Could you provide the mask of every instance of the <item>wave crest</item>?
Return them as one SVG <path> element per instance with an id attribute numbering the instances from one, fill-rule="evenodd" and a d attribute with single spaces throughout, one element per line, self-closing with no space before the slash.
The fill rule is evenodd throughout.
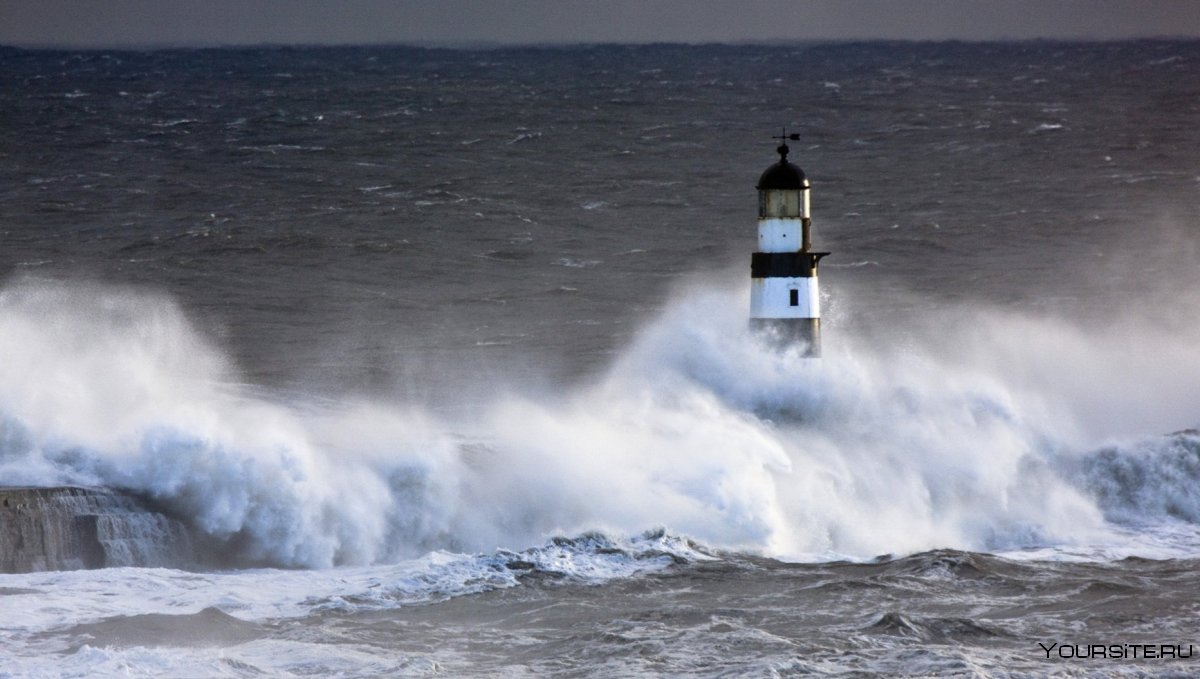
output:
<path id="1" fill-rule="evenodd" d="M 169 298 L 136 290 L 24 280 L 0 292 L 0 475 L 8 483 L 105 485 L 149 496 L 226 546 L 237 562 L 306 566 L 388 563 L 438 550 L 482 552 L 539 543 L 551 534 L 632 535 L 658 524 L 716 547 L 794 559 L 860 558 L 933 549 L 1002 550 L 1107 540 L 1114 521 L 1173 519 L 1200 523 L 1195 434 L 1087 455 L 1097 441 L 1175 417 L 1189 407 L 1175 396 L 1200 380 L 1200 367 L 1184 337 L 1154 336 L 1145 350 L 1177 359 L 1170 371 L 1114 362 L 1129 338 L 1099 335 L 1060 322 L 983 313 L 948 319 L 934 332 L 867 342 L 870 335 L 837 337 L 819 362 L 760 345 L 746 328 L 740 292 L 697 288 L 648 326 L 604 376 L 556 395 L 498 398 L 469 421 L 445 421 L 416 406 L 374 401 L 327 406 L 271 400 L 242 385 L 228 362 Z M 1111 391 L 1096 409 L 1098 379 L 1120 383 L 1136 373 L 1156 384 Z M 1156 386 L 1167 400 L 1158 412 L 1142 400 Z M 1107 413 L 1131 413 L 1122 430 Z"/>

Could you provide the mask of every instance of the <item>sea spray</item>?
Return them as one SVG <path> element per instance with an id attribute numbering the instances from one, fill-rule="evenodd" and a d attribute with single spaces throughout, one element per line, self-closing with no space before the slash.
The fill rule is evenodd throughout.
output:
<path id="1" fill-rule="evenodd" d="M 1 471 L 5 482 L 38 485 L 78 484 L 117 487 L 153 498 L 202 531 L 229 544 L 236 562 L 310 566 L 381 561 L 427 548 L 425 538 L 446 534 L 435 518 L 455 502 L 439 490 L 453 483 L 456 449 L 442 433 L 430 434 L 425 417 L 405 409 L 354 408 L 313 417 L 310 409 L 282 405 L 246 393 L 219 353 L 208 345 L 169 298 L 121 288 L 28 281 L 7 289 L 0 301 L 0 355 L 7 357 L 0 370 Z"/>
<path id="2" fill-rule="evenodd" d="M 1200 433 L 1193 429 L 1161 437 L 1145 438 L 1130 444 L 1106 447 L 1090 455 L 1071 461 L 1066 471 L 1078 477 L 1082 486 L 1094 496 L 1109 519 L 1136 526 L 1173 520 L 1200 525 Z"/>
<path id="3" fill-rule="evenodd" d="M 317 567 L 394 562 L 439 549 L 466 552 L 521 548 L 549 537 L 598 530 L 629 536 L 658 525 L 711 546 L 796 559 L 861 558 L 942 547 L 996 550 L 1102 541 L 1116 518 L 1161 514 L 1149 494 L 1113 514 L 1100 463 L 1079 466 L 1091 449 L 1130 427 L 1097 415 L 1128 407 L 1139 425 L 1160 424 L 1153 408 L 1138 404 L 1151 386 L 1095 397 L 1092 389 L 1137 378 L 1112 360 L 1124 338 L 1086 332 L 1059 321 L 973 311 L 933 335 L 898 326 L 895 345 L 869 344 L 852 334 L 831 332 L 823 360 L 760 345 L 748 331 L 739 304 L 743 291 L 701 286 L 649 324 L 606 374 L 555 395 L 499 397 L 468 422 L 438 419 L 418 405 L 370 401 L 330 406 L 277 401 L 241 386 L 237 374 L 169 298 L 132 289 L 26 281 L 8 286 L 0 300 L 0 366 L 0 472 L 7 483 L 87 483 L 131 490 L 154 499 L 228 547 L 234 563 Z M 1151 373 L 1168 395 L 1197 382 L 1196 364 L 1185 359 L 1178 336 L 1149 336 L 1147 349 L 1180 359 L 1174 370 Z"/>
<path id="4" fill-rule="evenodd" d="M 845 336 L 818 361 L 761 347 L 744 329 L 734 293 L 713 290 L 675 308 L 628 352 L 616 371 L 617 381 L 653 381 L 659 389 L 694 390 L 714 396 L 731 411 L 754 414 L 759 431 L 784 448 L 789 472 L 774 471 L 773 492 L 779 497 L 781 522 L 772 524 L 772 554 L 801 558 L 905 552 L 942 546 L 995 550 L 1069 539 L 1104 529 L 1092 504 L 1046 464 L 1067 443 L 1037 409 L 1024 410 L 1018 394 L 1006 388 L 1002 375 L 989 374 L 984 368 L 948 364 L 905 343 L 903 348 L 864 346 Z"/>

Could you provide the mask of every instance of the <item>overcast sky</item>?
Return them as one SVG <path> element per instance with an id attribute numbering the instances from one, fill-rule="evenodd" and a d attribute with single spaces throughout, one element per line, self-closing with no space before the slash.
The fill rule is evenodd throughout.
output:
<path id="1" fill-rule="evenodd" d="M 442 44 L 484 43 L 685 42 L 882 38 L 895 39 L 1115 39 L 1137 37 L 1200 36 L 1200 0 L 537 0 L 0 0 L 0 44 L 27 46 L 186 46 L 263 44 L 429 43 Z"/>

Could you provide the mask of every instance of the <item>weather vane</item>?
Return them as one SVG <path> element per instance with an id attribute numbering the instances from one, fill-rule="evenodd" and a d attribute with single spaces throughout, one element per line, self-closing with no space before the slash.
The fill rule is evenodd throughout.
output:
<path id="1" fill-rule="evenodd" d="M 793 133 L 789 135 L 786 131 L 786 127 L 783 127 L 781 135 L 771 137 L 774 139 L 779 139 L 785 141 L 789 140 L 796 141 L 800 141 L 800 135 L 797 133 Z"/>
<path id="2" fill-rule="evenodd" d="M 781 135 L 771 137 L 774 139 L 781 139 L 781 144 L 776 148 L 781 157 L 781 162 L 785 162 L 789 151 L 786 141 L 789 140 L 798 141 L 801 136 L 797 133 L 793 133 L 789 135 L 786 131 L 786 127 L 782 127 Z"/>

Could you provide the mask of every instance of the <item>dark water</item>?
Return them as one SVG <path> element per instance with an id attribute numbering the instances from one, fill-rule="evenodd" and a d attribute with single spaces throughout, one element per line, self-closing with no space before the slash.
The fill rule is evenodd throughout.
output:
<path id="1" fill-rule="evenodd" d="M 228 347 L 248 374 L 272 383 L 311 379 L 388 387 L 398 365 L 422 374 L 410 356 L 436 354 L 439 365 L 468 362 L 475 368 L 521 359 L 503 346 L 530 345 L 563 376 L 600 365 L 664 302 L 675 280 L 699 272 L 741 273 L 753 226 L 753 182 L 772 157 L 770 135 L 785 125 L 805 138 L 794 155 L 812 177 L 820 241 L 836 254 L 829 267 L 870 263 L 851 277 L 831 269 L 828 280 L 869 289 L 898 285 L 922 298 L 993 301 L 1060 312 L 1106 295 L 1142 302 L 1146 293 L 1169 289 L 1161 260 L 1172 248 L 1146 235 L 1173 230 L 1186 234 L 1196 207 L 1197 89 L 1194 43 L 1153 42 L 1105 44 L 882 44 L 763 48 L 649 46 L 471 52 L 398 49 L 236 50 L 129 53 L 6 52 L 4 62 L 3 267 L 7 272 L 90 278 L 167 290 Z"/>
<path id="2" fill-rule="evenodd" d="M 144 569 L 0 576 L 2 675 L 481 675 L 1190 676 L 1197 660 L 1143 657 L 1145 645 L 1186 654 L 1197 639 L 1196 557 L 1200 552 L 1200 445 L 1196 397 L 1200 376 L 1196 216 L 1200 198 L 1200 42 L 595 47 L 466 51 L 382 48 L 90 52 L 0 51 L 0 485 L 107 485 L 146 494 L 251 563 L 285 568 L 206 573 Z M 812 179 L 815 239 L 821 250 L 826 357 L 817 363 L 757 345 L 744 329 L 747 266 L 754 239 L 755 184 L 782 128 L 802 134 L 791 154 Z"/>
<path id="3" fill-rule="evenodd" d="M 1158 656 L 1163 639 L 1184 640 L 1183 647 L 1164 652 L 1187 656 L 1194 635 L 1195 603 L 1164 592 L 1195 589 L 1197 561 L 1140 561 L 1078 565 L 1016 563 L 983 555 L 938 551 L 877 564 L 787 564 L 737 556 L 603 587 L 571 588 L 543 587 L 539 583 L 431 607 L 418 606 L 380 614 L 323 620 L 324 624 L 377 647 L 442 658 L 448 674 L 462 671 L 500 674 L 520 666 L 536 674 L 680 675 L 791 676 L 987 675 L 1018 676 L 1058 672 L 1121 675 L 1131 667 L 1187 675 L 1195 659 L 1133 661 L 1133 645 L 1151 645 Z M 1110 659 L 1113 644 L 1126 644 L 1123 660 Z M 1072 646 L 1066 656 L 1054 644 Z M 1085 647 L 1104 645 L 1102 653 Z"/>

